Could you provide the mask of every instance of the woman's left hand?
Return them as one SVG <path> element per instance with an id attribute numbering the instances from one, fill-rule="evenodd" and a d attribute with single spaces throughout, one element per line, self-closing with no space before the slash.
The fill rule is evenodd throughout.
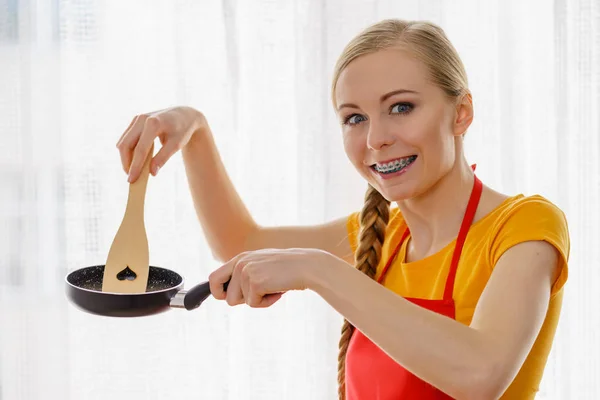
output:
<path id="1" fill-rule="evenodd" d="M 316 274 L 322 268 L 326 268 L 325 264 L 336 258 L 329 253 L 316 249 L 293 248 L 295 249 L 265 249 L 241 253 L 210 274 L 209 278 L 211 293 L 216 299 L 225 300 L 232 306 L 245 303 L 251 307 L 262 308 L 270 306 L 280 299 L 283 293 L 292 290 L 304 290 L 309 288 Z M 223 285 L 229 280 L 227 291 L 223 291 Z"/>

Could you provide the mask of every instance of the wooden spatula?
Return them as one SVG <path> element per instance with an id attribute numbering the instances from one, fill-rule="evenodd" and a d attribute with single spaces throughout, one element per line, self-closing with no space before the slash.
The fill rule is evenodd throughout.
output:
<path id="1" fill-rule="evenodd" d="M 138 180 L 130 184 L 127 205 L 123 219 L 111 246 L 105 265 L 102 288 L 102 292 L 123 293 L 142 293 L 146 291 L 149 272 L 149 254 L 148 243 L 144 221 L 144 203 L 149 173 L 150 162 L 153 156 L 154 145 L 152 145 Z"/>

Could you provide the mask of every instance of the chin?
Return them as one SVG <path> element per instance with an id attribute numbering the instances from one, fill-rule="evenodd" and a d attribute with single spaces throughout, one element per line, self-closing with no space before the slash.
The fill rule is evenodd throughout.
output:
<path id="1" fill-rule="evenodd" d="M 374 182 L 370 181 L 368 182 L 387 200 L 391 202 L 399 202 L 407 200 L 418 196 L 419 193 L 417 188 L 410 183 L 406 183 L 398 185 L 394 187 L 383 188 L 379 185 Z"/>
<path id="2" fill-rule="evenodd" d="M 389 190 L 386 192 L 382 193 L 380 192 L 384 198 L 391 202 L 401 202 L 407 200 L 408 200 L 417 196 L 415 192 L 411 190 Z"/>

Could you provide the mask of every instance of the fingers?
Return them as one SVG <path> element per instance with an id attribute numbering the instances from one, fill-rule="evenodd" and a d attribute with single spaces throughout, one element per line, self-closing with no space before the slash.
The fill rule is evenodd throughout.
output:
<path id="1" fill-rule="evenodd" d="M 129 170 L 129 177 L 128 181 L 131 183 L 135 182 L 139 177 L 146 159 L 154 141 L 160 132 L 161 127 L 160 120 L 156 117 L 146 117 L 143 127 L 143 130 L 140 135 L 134 151 Z"/>
<path id="2" fill-rule="evenodd" d="M 220 300 L 226 300 L 229 306 L 233 306 L 245 303 L 250 307 L 259 308 L 269 307 L 282 297 L 283 292 L 275 293 L 265 293 L 265 289 L 264 274 L 260 272 L 265 265 L 265 260 L 260 257 L 260 251 L 256 251 L 241 254 L 232 259 L 209 275 L 209 281 L 210 289 L 214 298 Z M 229 280 L 227 291 L 223 291 L 223 284 Z"/>
<path id="3" fill-rule="evenodd" d="M 250 302 L 250 296 L 255 296 L 255 292 L 251 291 L 250 284 L 250 273 L 253 263 L 249 260 L 240 270 L 240 274 L 239 278 L 242 297 L 242 299 L 246 304 L 250 305 L 249 300 Z M 256 303 L 256 299 L 253 298 L 252 301 Z"/>
<path id="4" fill-rule="evenodd" d="M 264 294 L 261 290 L 261 285 L 256 280 L 256 276 L 253 274 L 252 269 L 256 264 L 252 262 L 247 262 L 240 274 L 240 283 L 243 299 L 246 304 L 251 307 L 260 307 L 263 301 Z"/>
<path id="5" fill-rule="evenodd" d="M 265 287 L 263 279 L 260 278 L 261 275 L 252 270 L 259 265 L 256 262 L 247 262 L 244 266 L 240 274 L 240 284 L 244 302 L 249 306 L 255 308 L 265 308 L 270 306 L 280 299 L 284 293 L 265 293 Z"/>
<path id="6" fill-rule="evenodd" d="M 137 144 L 146 118 L 146 117 L 142 115 L 140 116 L 136 116 L 122 135 L 117 144 L 117 148 L 119 149 L 122 166 L 125 173 L 129 174 L 129 171 L 131 163 L 133 150 Z"/>
<path id="7" fill-rule="evenodd" d="M 219 268 L 212 272 L 209 276 L 209 285 L 212 296 L 216 299 L 221 300 L 225 300 L 226 296 L 226 292 L 223 285 L 232 278 L 231 275 L 231 271 L 236 259 L 234 258 Z M 227 289 L 229 290 L 229 286 Z"/>
<path id="8" fill-rule="evenodd" d="M 268 294 L 264 296 L 262 296 L 260 302 L 256 305 L 252 305 L 252 307 L 259 308 L 264 308 L 269 307 L 279 300 L 283 295 L 285 293 L 281 292 L 283 293 L 278 293 Z"/>
<path id="9" fill-rule="evenodd" d="M 228 305 L 233 306 L 238 305 L 244 303 L 244 298 L 241 286 L 241 273 L 244 267 L 243 261 L 240 257 L 234 265 L 229 284 L 226 293 L 226 301 Z"/>
<path id="10" fill-rule="evenodd" d="M 138 180 L 141 172 L 149 154 L 151 146 L 155 139 L 159 136 L 162 147 L 150 161 L 150 173 L 156 177 L 159 170 L 174 154 L 185 146 L 198 127 L 207 122 L 197 116 L 198 114 L 181 107 L 175 107 L 137 116 L 130 123 L 128 127 L 121 136 L 117 144 L 119 149 L 123 168 L 129 176 L 128 181 L 132 183 Z"/>
<path id="11" fill-rule="evenodd" d="M 222 300 L 226 300 L 228 304 L 232 306 L 243 303 L 243 297 L 240 285 L 240 274 L 243 266 L 240 262 L 242 257 L 246 254 L 242 253 L 229 261 L 225 264 L 210 274 L 209 279 L 209 284 L 211 293 L 215 299 Z M 226 290 L 224 290 L 224 283 L 229 282 Z"/>
<path id="12" fill-rule="evenodd" d="M 138 115 L 133 118 L 129 125 L 125 130 L 117 142 L 116 147 L 118 148 L 121 144 L 121 143 L 126 136 L 129 131 L 135 123 L 139 118 L 140 116 Z"/>

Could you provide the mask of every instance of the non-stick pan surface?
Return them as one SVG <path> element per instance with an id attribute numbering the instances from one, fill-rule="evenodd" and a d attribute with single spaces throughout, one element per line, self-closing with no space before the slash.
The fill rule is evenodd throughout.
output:
<path id="1" fill-rule="evenodd" d="M 183 289 L 184 279 L 178 274 L 170 270 L 158 267 L 150 266 L 147 288 L 145 293 L 127 294 L 102 292 L 102 284 L 104 269 L 104 265 L 98 265 L 78 269 L 68 274 L 66 278 L 66 292 L 69 299 L 78 307 L 87 312 L 100 315 L 116 317 L 135 317 L 156 314 L 167 310 L 172 307 L 190 310 L 197 308 L 210 294 L 209 282 L 204 282 L 187 291 Z"/>

